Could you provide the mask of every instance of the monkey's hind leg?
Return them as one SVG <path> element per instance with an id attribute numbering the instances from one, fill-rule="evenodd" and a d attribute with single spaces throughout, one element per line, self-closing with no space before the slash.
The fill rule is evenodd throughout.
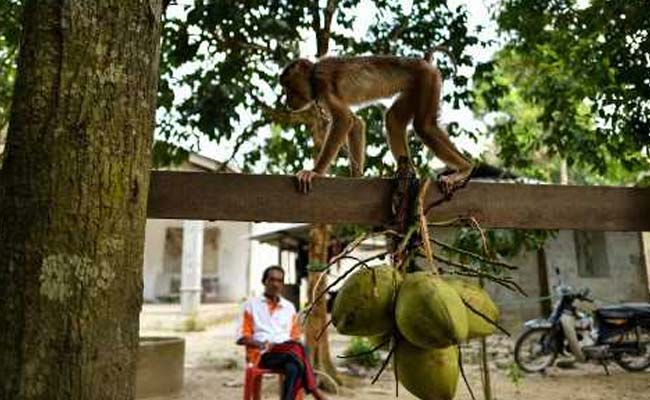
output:
<path id="1" fill-rule="evenodd" d="M 465 185 L 471 174 L 472 164 L 461 154 L 450 140 L 446 131 L 439 126 L 438 120 L 441 80 L 438 72 L 425 73 L 420 77 L 415 105 L 416 107 L 414 122 L 414 129 L 425 145 L 454 172 L 448 175 L 444 175 L 439 178 L 439 186 L 444 195 L 450 198 L 455 190 Z"/>
<path id="2" fill-rule="evenodd" d="M 406 160 L 410 169 L 414 170 L 411 159 L 407 141 L 407 126 L 412 120 L 414 115 L 413 106 L 414 102 L 413 95 L 407 92 L 402 94 L 398 97 L 387 111 L 385 115 L 385 122 L 389 147 L 394 158 L 399 167 L 400 163 Z"/>

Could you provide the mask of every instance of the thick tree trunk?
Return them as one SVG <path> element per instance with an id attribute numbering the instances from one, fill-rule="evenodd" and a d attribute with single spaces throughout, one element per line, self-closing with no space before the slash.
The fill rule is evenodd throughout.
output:
<path id="1" fill-rule="evenodd" d="M 314 368 L 329 375 L 338 383 L 340 383 L 330 354 L 329 341 L 327 330 L 322 334 L 319 341 L 315 340 L 327 322 L 326 298 L 324 295 L 315 305 L 307 325 L 306 334 L 307 345 L 312 349 L 312 360 Z M 316 35 L 317 57 L 322 57 L 328 52 L 332 18 L 337 6 L 337 0 L 328 0 L 324 15 L 324 26 L 321 26 L 319 2 L 313 2 L 312 15 L 312 26 Z M 328 248 L 330 241 L 330 234 L 332 226 L 322 224 L 313 226 L 310 230 L 310 241 L 309 258 L 310 262 L 328 263 Z M 309 119 L 308 126 L 314 141 L 313 157 L 315 162 L 326 138 L 329 127 L 329 121 L 316 109 L 315 118 Z M 325 275 L 320 281 L 319 288 L 314 288 L 321 274 L 320 272 L 310 272 L 308 278 L 309 303 L 313 302 L 312 294 L 322 292 L 328 284 Z"/>
<path id="2" fill-rule="evenodd" d="M 307 322 L 306 333 L 306 338 L 307 344 L 311 350 L 311 357 L 314 368 L 327 374 L 334 379 L 338 381 L 335 367 L 331 359 L 328 336 L 327 331 L 323 332 L 319 340 L 315 340 L 327 323 L 326 297 L 324 295 L 316 304 L 309 317 Z M 310 263 L 328 263 L 328 246 L 330 242 L 330 227 L 327 225 L 315 225 L 310 230 L 310 236 L 309 259 Z M 327 287 L 327 280 L 325 275 L 321 279 L 322 272 L 309 272 L 308 277 L 309 303 L 312 303 L 314 293 L 319 294 Z M 325 381 L 324 384 L 329 383 Z"/>
<path id="3" fill-rule="evenodd" d="M 133 399 L 142 285 L 142 253 L 159 58 L 161 0 L 130 2 L 113 0 L 64 2 L 47 0 L 31 0 L 25 4 L 24 31 L 3 169 L 0 173 L 0 358 L 0 399 Z"/>

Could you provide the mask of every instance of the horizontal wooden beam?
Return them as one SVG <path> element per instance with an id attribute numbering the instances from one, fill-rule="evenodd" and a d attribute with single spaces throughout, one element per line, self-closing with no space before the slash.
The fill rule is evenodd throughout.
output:
<path id="1" fill-rule="evenodd" d="M 391 179 L 317 178 L 309 195 L 297 192 L 295 177 L 287 176 L 154 171 L 152 175 L 148 207 L 148 218 L 256 221 L 284 222 L 385 224 L 391 220 L 391 197 L 394 183 Z M 650 189 L 632 188 L 541 185 L 471 182 L 467 187 L 457 192 L 453 199 L 433 209 L 430 220 L 442 220 L 458 216 L 474 216 L 483 227 L 498 228 L 604 230 L 613 231 L 650 231 Z M 432 202 L 442 197 L 435 185 L 431 185 L 427 201 Z"/>

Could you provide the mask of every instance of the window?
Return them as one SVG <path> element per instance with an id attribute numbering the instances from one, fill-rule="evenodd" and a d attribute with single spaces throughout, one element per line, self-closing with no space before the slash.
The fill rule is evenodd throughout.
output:
<path id="1" fill-rule="evenodd" d="M 575 231 L 574 234 L 578 272 L 578 276 L 586 278 L 605 277 L 610 277 L 610 271 L 607 250 L 606 233 L 599 231 Z"/>

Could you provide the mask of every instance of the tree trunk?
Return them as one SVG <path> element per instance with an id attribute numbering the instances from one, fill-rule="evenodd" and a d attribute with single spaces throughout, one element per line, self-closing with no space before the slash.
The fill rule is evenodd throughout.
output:
<path id="1" fill-rule="evenodd" d="M 64 2 L 47 0 L 31 0 L 24 5 L 24 30 L 3 168 L 0 172 L 0 328 L 0 399 L 134 399 L 135 372 L 142 290 L 142 253 L 159 59 L 161 0 L 126 2 L 113 0 Z"/>
<path id="2" fill-rule="evenodd" d="M 333 363 L 331 359 L 328 334 L 326 329 L 317 342 L 316 338 L 327 323 L 326 297 L 324 295 L 315 305 L 309 318 L 306 330 L 306 341 L 312 352 L 311 357 L 314 368 L 325 373 L 331 377 L 338 383 L 340 383 Z M 316 35 L 317 58 L 324 56 L 328 51 L 332 18 L 336 9 L 337 1 L 333 0 L 328 0 L 324 15 L 324 26 L 321 27 L 320 10 L 317 2 L 313 2 L 312 15 L 312 26 Z M 310 263 L 318 262 L 323 264 L 328 262 L 328 248 L 330 241 L 331 226 L 322 224 L 313 226 L 310 230 L 310 240 L 309 259 Z M 309 120 L 308 126 L 314 141 L 313 156 L 315 162 L 321 149 L 329 128 L 329 121 L 316 109 L 315 118 Z M 313 302 L 312 295 L 322 292 L 327 286 L 327 279 L 324 275 L 315 291 L 315 286 L 322 272 L 308 272 L 308 281 L 309 303 Z M 329 390 L 334 388 L 325 387 Z"/>
<path id="3" fill-rule="evenodd" d="M 316 339 L 327 323 L 326 297 L 324 295 L 315 305 L 308 319 L 306 329 L 306 338 L 307 344 L 311 350 L 311 357 L 314 368 L 327 374 L 335 380 L 338 381 L 335 367 L 331 359 L 329 344 L 328 334 L 326 330 L 323 332 L 318 341 Z M 328 263 L 328 247 L 330 240 L 330 227 L 327 225 L 315 225 L 310 230 L 310 236 L 309 259 L 310 263 Z M 313 302 L 313 294 L 319 295 L 327 286 L 327 281 L 326 276 L 321 276 L 325 272 L 308 272 L 308 279 L 309 302 Z M 315 287 L 320 277 L 320 281 L 317 288 Z"/>

